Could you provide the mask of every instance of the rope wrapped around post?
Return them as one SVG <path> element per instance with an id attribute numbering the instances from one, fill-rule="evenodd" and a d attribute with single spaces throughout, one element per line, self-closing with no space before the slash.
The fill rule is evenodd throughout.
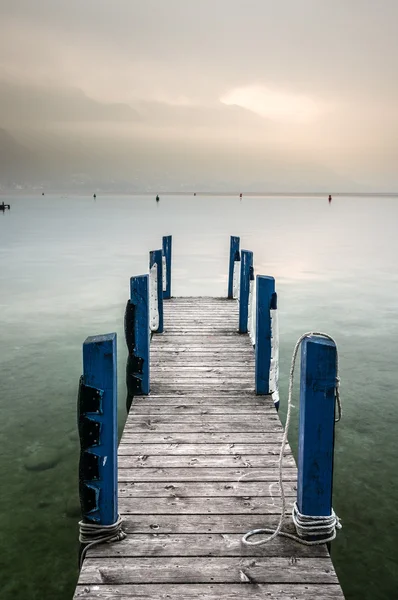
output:
<path id="1" fill-rule="evenodd" d="M 334 441 L 334 424 L 341 419 L 342 411 L 341 404 L 338 354 L 336 345 L 332 337 L 322 332 L 309 332 L 300 337 L 294 348 L 290 370 L 287 414 L 285 428 L 278 461 L 279 485 L 281 496 L 281 515 L 276 529 L 259 529 L 251 530 L 243 536 L 242 543 L 249 545 L 262 545 L 268 543 L 280 535 L 309 546 L 331 542 L 336 536 L 336 530 L 342 527 L 340 520 L 331 507 L 333 456 L 330 446 Z M 318 428 L 314 433 L 323 446 L 304 449 L 305 433 L 304 428 L 301 432 L 299 444 L 299 469 L 297 502 L 293 505 L 292 518 L 296 528 L 297 535 L 281 531 L 285 521 L 286 503 L 283 482 L 283 459 L 288 437 L 291 415 L 294 372 L 298 350 L 305 339 L 320 346 L 314 350 L 320 350 L 324 359 L 318 367 L 314 364 L 315 352 L 311 349 L 312 356 L 308 357 L 306 352 L 302 353 L 302 365 L 300 411 L 306 402 L 306 395 L 323 398 L 329 404 L 328 415 L 328 433 L 322 440 Z M 326 465 L 326 479 L 323 483 L 323 494 L 310 494 L 306 499 L 303 484 L 303 477 L 307 476 L 308 471 L 316 460 L 318 473 Z M 312 505 L 319 507 L 319 513 L 323 511 L 327 514 L 306 514 L 303 509 L 304 504 Z M 255 541 L 248 540 L 253 536 L 264 534 L 270 534 L 268 538 Z M 319 406 L 319 411 L 315 418 L 321 418 L 324 413 L 323 406 Z M 308 391 L 307 384 L 307 376 L 311 378 L 313 388 Z M 320 344 L 318 339 L 322 338 L 329 343 Z M 313 422 L 307 422 L 307 427 L 313 428 Z M 307 375 L 307 367 L 311 370 L 311 374 Z M 300 427 L 306 427 L 300 419 Z M 319 482 L 315 481 L 315 485 L 319 488 Z M 337 419 L 335 415 L 335 408 L 337 408 Z M 318 381 L 314 376 L 314 368 Z"/>

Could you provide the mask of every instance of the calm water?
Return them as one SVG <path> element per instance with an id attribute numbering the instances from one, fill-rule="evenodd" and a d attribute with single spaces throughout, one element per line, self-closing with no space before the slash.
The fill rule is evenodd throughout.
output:
<path id="1" fill-rule="evenodd" d="M 397 234 L 398 200 L 387 198 L 335 198 L 329 207 L 326 199 L 287 198 L 163 197 L 158 205 L 150 197 L 52 197 L 10 198 L 12 210 L 0 215 L 0 364 L 1 368 L 0 471 L 0 593 L 2 600 L 71 599 L 77 576 L 77 466 L 76 403 L 78 379 L 81 373 L 81 344 L 88 335 L 117 331 L 118 336 L 120 409 L 120 426 L 125 417 L 123 313 L 129 290 L 129 276 L 147 272 L 148 250 L 160 247 L 162 235 L 173 234 L 173 295 L 226 295 L 229 235 L 241 235 L 242 247 L 253 250 L 256 273 L 275 276 L 279 300 L 281 347 L 281 414 L 286 408 L 287 375 L 294 341 L 306 330 L 317 329 L 335 336 L 340 352 L 344 415 L 336 434 L 334 508 L 345 524 L 333 546 L 333 560 L 347 599 L 376 600 L 397 598 L 398 578 L 396 499 L 398 495 L 396 436 L 398 426 L 396 341 L 398 337 L 398 238 Z M 36 472 L 31 468 L 46 460 L 54 467 Z M 290 437 L 294 449 L 296 436 L 294 430 Z"/>

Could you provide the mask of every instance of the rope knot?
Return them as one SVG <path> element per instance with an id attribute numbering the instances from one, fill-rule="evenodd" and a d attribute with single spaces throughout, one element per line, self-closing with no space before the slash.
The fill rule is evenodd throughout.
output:
<path id="1" fill-rule="evenodd" d="M 89 523 L 82 521 L 79 522 L 79 542 L 85 546 L 81 552 L 80 563 L 80 568 L 81 568 L 85 557 L 88 550 L 94 546 L 103 543 L 109 543 L 121 541 L 127 537 L 127 534 L 123 531 L 122 526 L 123 522 L 119 514 L 118 516 L 117 521 L 110 525 L 102 525 L 95 523 Z"/>

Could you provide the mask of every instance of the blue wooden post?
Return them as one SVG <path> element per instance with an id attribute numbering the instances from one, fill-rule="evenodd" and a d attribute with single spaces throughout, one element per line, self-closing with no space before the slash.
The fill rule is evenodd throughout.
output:
<path id="1" fill-rule="evenodd" d="M 145 395 L 149 394 L 150 382 L 150 358 L 149 354 L 150 342 L 149 311 L 149 275 L 143 275 L 130 278 L 130 299 L 127 303 L 125 317 L 125 330 L 126 342 L 129 353 L 126 370 L 126 378 L 128 397 L 131 401 L 135 395 Z"/>
<path id="2" fill-rule="evenodd" d="M 304 514 L 315 516 L 330 516 L 332 508 L 332 491 L 335 413 L 336 359 L 336 347 L 334 342 L 320 336 L 311 336 L 303 340 L 301 346 L 301 370 L 300 393 L 299 427 L 298 470 L 298 481 L 297 502 L 299 511 Z"/>
<path id="3" fill-rule="evenodd" d="M 250 274 L 253 263 L 253 252 L 242 249 L 241 254 L 240 288 L 239 303 L 239 333 L 247 333 L 248 329 L 247 327 L 248 321 L 248 309 L 250 286 Z"/>
<path id="4" fill-rule="evenodd" d="M 118 438 L 117 413 L 116 333 L 86 338 L 83 347 L 83 374 L 80 384 L 78 406 L 78 422 L 80 442 L 79 483 L 79 493 L 83 520 L 88 523 L 92 522 L 104 525 L 110 525 L 116 522 L 118 517 L 117 468 L 117 446 Z"/>
<path id="5" fill-rule="evenodd" d="M 236 236 L 230 236 L 230 247 L 229 268 L 228 291 L 228 298 L 231 299 L 233 298 L 233 282 L 234 266 L 235 256 L 238 251 L 239 253 L 240 243 L 240 238 Z"/>
<path id="6" fill-rule="evenodd" d="M 273 305 L 273 301 L 275 293 L 275 281 L 273 277 L 263 276 L 258 275 L 256 279 L 256 321 L 255 344 L 255 386 L 256 394 L 261 395 L 266 395 L 270 393 L 269 382 L 271 359 L 271 321 L 270 310 Z"/>
<path id="7" fill-rule="evenodd" d="M 166 288 L 162 295 L 164 299 L 171 299 L 171 273 L 172 251 L 172 235 L 168 236 L 163 236 L 162 246 L 163 248 L 163 255 L 166 261 Z"/>
<path id="8" fill-rule="evenodd" d="M 156 332 L 159 333 L 163 333 L 164 329 L 163 308 L 163 296 L 162 273 L 162 250 L 160 249 L 154 251 L 150 251 L 150 262 L 149 267 L 151 268 L 156 262 L 157 266 L 157 288 L 158 302 L 159 322 L 159 326 Z"/>

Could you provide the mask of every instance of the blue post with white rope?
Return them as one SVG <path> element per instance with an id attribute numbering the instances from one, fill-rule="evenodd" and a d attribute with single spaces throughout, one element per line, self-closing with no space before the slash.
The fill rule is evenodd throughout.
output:
<path id="1" fill-rule="evenodd" d="M 299 423 L 298 476 L 297 504 L 300 512 L 305 515 L 320 516 L 330 516 L 332 512 L 332 493 L 334 446 L 336 370 L 336 346 L 334 342 L 324 337 L 314 335 L 303 339 L 301 347 L 301 369 Z M 309 539 L 315 539 L 313 535 Z"/>
<path id="2" fill-rule="evenodd" d="M 83 344 L 83 375 L 80 382 L 78 406 L 78 424 L 81 449 L 79 467 L 79 491 L 83 522 L 94 523 L 101 525 L 112 525 L 118 520 L 117 467 L 117 446 L 118 438 L 117 415 L 117 382 L 116 359 L 116 332 L 111 334 L 88 337 Z"/>
<path id="3" fill-rule="evenodd" d="M 163 283 L 162 270 L 163 272 L 162 263 L 162 250 L 160 249 L 158 250 L 150 251 L 150 259 L 149 268 L 151 269 L 155 263 L 157 266 L 157 296 L 158 304 L 159 324 L 156 333 L 163 333 L 164 329 L 163 308 Z"/>
<path id="4" fill-rule="evenodd" d="M 245 250 L 241 250 L 240 290 L 239 301 L 239 333 L 247 333 L 248 329 L 248 308 L 249 302 L 250 282 L 251 270 L 253 263 L 253 252 Z"/>
<path id="5" fill-rule="evenodd" d="M 256 275 L 256 321 L 255 344 L 255 390 L 257 395 L 268 395 L 270 392 L 270 386 L 269 382 L 270 378 L 271 356 L 271 337 L 272 333 L 271 322 L 271 311 L 275 296 L 275 281 L 273 277 Z"/>
<path id="6" fill-rule="evenodd" d="M 240 245 L 240 238 L 236 236 L 230 236 L 230 246 L 229 267 L 228 290 L 228 298 L 233 300 L 233 287 L 234 265 L 236 253 L 239 253 Z"/>
<path id="7" fill-rule="evenodd" d="M 163 236 L 162 242 L 163 256 L 165 258 L 166 268 L 166 276 L 164 284 L 163 299 L 171 299 L 171 273 L 172 251 L 172 235 L 169 236 Z"/>

